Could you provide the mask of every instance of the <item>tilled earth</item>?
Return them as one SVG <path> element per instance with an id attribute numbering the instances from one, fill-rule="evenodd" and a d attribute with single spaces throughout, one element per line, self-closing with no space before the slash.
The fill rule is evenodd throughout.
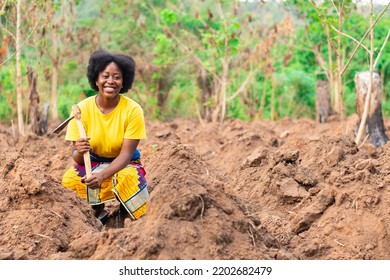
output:
<path id="1" fill-rule="evenodd" d="M 16 141 L 10 127 L 0 124 L 0 259 L 140 259 L 159 260 L 300 259 L 304 260 L 315 259 L 390 259 L 390 144 L 377 148 L 367 142 L 359 148 L 354 143 L 355 118 L 351 116 L 346 125 L 348 134 L 342 133 L 342 125 L 336 120 L 326 124 L 317 124 L 309 119 L 247 122 L 228 119 L 222 127 L 212 124 L 180 119 L 169 122 L 147 122 L 148 138 L 140 143 L 140 148 L 151 195 L 148 211 L 139 221 L 120 220 L 118 202 L 109 202 L 106 207 L 110 212 L 109 222 L 104 226 L 94 216 L 91 207 L 74 193 L 60 185 L 62 174 L 72 163 L 69 144 L 64 141 L 64 133 L 39 137 L 32 134 Z M 385 120 L 386 132 L 389 128 L 390 122 Z"/>

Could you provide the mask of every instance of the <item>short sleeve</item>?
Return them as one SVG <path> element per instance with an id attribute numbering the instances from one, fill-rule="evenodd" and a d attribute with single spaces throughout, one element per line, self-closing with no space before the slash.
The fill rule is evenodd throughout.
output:
<path id="1" fill-rule="evenodd" d="M 124 138 L 127 139 L 145 139 L 146 137 L 146 133 L 144 117 L 142 108 L 139 106 L 135 106 L 133 110 L 131 112 L 128 117 L 128 122 L 127 126 L 125 130 Z"/>
<path id="2" fill-rule="evenodd" d="M 80 135 L 78 129 L 77 124 L 75 120 L 76 119 L 72 119 L 69 123 L 67 128 L 66 137 L 65 135 L 65 140 L 71 141 L 75 141 L 79 139 L 80 137 Z"/>

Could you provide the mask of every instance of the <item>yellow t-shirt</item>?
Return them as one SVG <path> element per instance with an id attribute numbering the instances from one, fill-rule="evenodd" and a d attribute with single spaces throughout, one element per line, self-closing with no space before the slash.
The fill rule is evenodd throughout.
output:
<path id="1" fill-rule="evenodd" d="M 95 102 L 95 96 L 89 97 L 78 103 L 81 113 L 81 119 L 87 136 L 91 138 L 89 141 L 91 146 L 92 152 L 101 157 L 113 158 L 119 155 L 123 139 L 146 139 L 146 133 L 143 111 L 140 105 L 126 96 L 120 95 L 120 99 L 118 104 L 114 110 L 108 114 L 103 114 L 98 108 Z M 69 122 L 65 139 L 70 141 L 74 141 L 80 138 L 76 121 L 74 119 Z"/>

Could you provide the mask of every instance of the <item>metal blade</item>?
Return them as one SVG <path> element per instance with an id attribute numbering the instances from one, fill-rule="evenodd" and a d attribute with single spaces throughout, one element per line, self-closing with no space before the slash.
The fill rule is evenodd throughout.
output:
<path id="1" fill-rule="evenodd" d="M 70 120 L 71 120 L 75 117 L 73 116 L 70 117 L 63 122 L 51 132 L 51 134 L 56 133 L 54 134 L 58 134 L 66 127 Z"/>

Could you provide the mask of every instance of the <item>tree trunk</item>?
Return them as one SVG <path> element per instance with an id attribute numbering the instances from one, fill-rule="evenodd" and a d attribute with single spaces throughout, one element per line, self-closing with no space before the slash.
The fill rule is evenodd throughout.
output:
<path id="1" fill-rule="evenodd" d="M 47 132 L 48 124 L 48 104 L 45 104 L 44 112 L 42 115 L 39 109 L 39 104 L 40 100 L 39 95 L 37 91 L 37 78 L 32 68 L 28 65 L 28 82 L 30 90 L 29 118 L 30 122 L 30 126 L 31 131 L 37 135 L 42 135 Z"/>
<path id="2" fill-rule="evenodd" d="M 40 115 L 40 119 L 38 124 L 39 126 L 39 135 L 44 135 L 48 130 L 48 125 L 49 107 L 49 103 L 45 103 L 44 106 L 44 108 L 42 114 Z"/>
<path id="3" fill-rule="evenodd" d="M 222 125 L 226 116 L 226 111 L 227 107 L 226 100 L 227 89 L 228 77 L 229 67 L 227 59 L 225 58 L 224 60 L 222 78 L 220 97 L 220 103 L 221 111 L 220 109 L 221 115 L 220 113 L 219 123 Z"/>
<path id="4" fill-rule="evenodd" d="M 365 131 L 369 136 L 369 141 L 377 147 L 379 147 L 388 142 L 388 138 L 385 132 L 384 123 L 383 121 L 381 104 L 382 98 L 382 82 L 378 72 L 374 72 L 372 79 L 372 94 L 370 100 L 369 108 L 365 127 Z M 365 71 L 356 73 L 355 78 L 355 83 L 357 92 L 356 97 L 356 111 L 359 117 L 359 124 L 362 119 L 366 97 L 368 91 L 369 75 L 370 75 L 369 71 Z"/>
<path id="5" fill-rule="evenodd" d="M 23 102 L 22 93 L 22 84 L 21 61 L 21 57 L 20 53 L 21 49 L 21 36 L 20 32 L 21 24 L 21 18 L 22 16 L 20 11 L 21 7 L 21 0 L 18 0 L 17 5 L 17 15 L 16 38 L 16 92 L 17 106 L 18 126 L 18 130 L 20 135 L 23 136 L 25 135 L 24 131 L 23 112 L 23 107 L 22 100 Z"/>
<path id="6" fill-rule="evenodd" d="M 318 80 L 316 86 L 316 102 L 315 106 L 316 112 L 316 121 L 319 123 L 325 123 L 327 119 L 331 114 L 331 101 L 329 87 L 329 83 L 326 81 L 322 80 Z"/>
<path id="7" fill-rule="evenodd" d="M 159 77 L 157 84 L 156 99 L 158 108 L 160 109 L 159 114 L 164 114 L 164 113 L 166 110 L 166 101 L 168 97 L 169 93 L 169 85 L 168 80 L 169 82 L 169 77 L 166 77 L 165 74 L 161 74 L 163 75 Z M 161 72 L 164 73 L 170 72 L 166 69 Z"/>
<path id="8" fill-rule="evenodd" d="M 51 119 L 55 121 L 58 120 L 58 111 L 57 107 L 58 91 L 57 87 L 58 85 L 58 79 L 59 67 L 59 63 L 56 61 L 57 62 L 53 63 L 52 73 L 51 90 L 51 99 L 50 103 L 51 109 Z"/>
<path id="9" fill-rule="evenodd" d="M 328 55 L 328 71 L 329 75 L 328 79 L 329 85 L 329 92 L 331 105 L 331 111 L 334 112 L 334 111 L 339 112 L 339 106 L 338 102 L 337 93 L 336 82 L 333 69 L 333 49 L 330 40 L 330 39 L 327 35 Z M 329 26 L 326 26 L 327 32 L 329 35 Z M 337 104 L 336 102 L 337 99 Z M 334 109 L 337 108 L 336 110 Z"/>
<path id="10" fill-rule="evenodd" d="M 344 58 L 342 50 L 341 37 L 342 27 L 344 19 L 344 5 L 345 4 L 340 1 L 339 3 L 338 14 L 339 15 L 338 20 L 338 25 L 337 46 L 338 50 L 337 51 L 337 86 L 338 100 L 340 108 L 340 119 L 343 132 L 344 133 L 346 133 L 346 115 L 344 102 L 343 97 L 344 94 L 343 89 L 343 77 L 342 70 L 344 66 Z"/>
<path id="11" fill-rule="evenodd" d="M 53 26 L 52 41 L 52 46 L 53 54 L 50 55 L 52 61 L 51 84 L 51 96 L 50 101 L 51 119 L 55 121 L 58 120 L 58 110 L 57 106 L 58 94 L 58 79 L 60 63 L 59 48 L 59 33 L 57 28 L 55 28 L 56 25 Z"/>
<path id="12" fill-rule="evenodd" d="M 216 103 L 212 116 L 212 122 L 217 123 L 221 125 L 223 125 L 226 113 L 226 101 L 227 83 L 229 67 L 226 59 L 224 59 L 222 65 L 222 73 L 220 79 L 217 84 L 215 88 L 216 99 Z"/>
<path id="13" fill-rule="evenodd" d="M 212 90 L 209 85 L 207 73 L 206 69 L 200 65 L 197 67 L 199 68 L 199 72 L 198 79 L 197 78 L 198 85 L 202 90 L 200 98 L 201 108 L 201 114 L 202 118 L 208 122 L 212 121 L 211 115 L 210 104 L 211 95 L 212 97 L 211 90 Z"/>
<path id="14" fill-rule="evenodd" d="M 31 66 L 27 67 L 28 72 L 27 74 L 28 78 L 28 82 L 30 91 L 30 95 L 29 114 L 29 118 L 31 126 L 31 131 L 38 135 L 39 135 L 39 125 L 38 127 L 39 119 L 39 96 L 36 88 L 37 84 L 37 79 Z"/>
<path id="15" fill-rule="evenodd" d="M 339 92 L 338 87 L 339 89 L 338 81 L 338 77 L 336 72 L 333 72 L 332 75 L 333 80 L 332 81 L 332 85 L 333 85 L 331 89 L 332 93 L 331 98 L 332 96 L 332 110 L 335 114 L 340 115 L 341 111 L 341 106 L 339 96 Z"/>
<path id="16" fill-rule="evenodd" d="M 267 77 L 265 77 L 263 83 L 263 87 L 261 95 L 260 104 L 258 115 L 258 119 L 262 119 L 264 115 L 265 106 L 265 102 L 267 93 L 267 81 L 268 83 Z"/>

